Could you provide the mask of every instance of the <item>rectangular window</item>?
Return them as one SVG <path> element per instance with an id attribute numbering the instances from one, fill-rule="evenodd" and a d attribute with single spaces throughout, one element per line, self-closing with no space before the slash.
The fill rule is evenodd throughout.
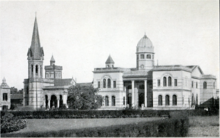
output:
<path id="1" fill-rule="evenodd" d="M 100 88 L 100 81 L 98 81 L 98 88 Z"/>
<path id="2" fill-rule="evenodd" d="M 158 86 L 160 86 L 160 80 L 158 78 Z"/>
<path id="3" fill-rule="evenodd" d="M 175 79 L 175 86 L 177 86 L 177 79 Z"/>
<path id="4" fill-rule="evenodd" d="M 114 83 L 114 86 L 112 87 L 116 88 L 116 81 L 112 82 Z"/>

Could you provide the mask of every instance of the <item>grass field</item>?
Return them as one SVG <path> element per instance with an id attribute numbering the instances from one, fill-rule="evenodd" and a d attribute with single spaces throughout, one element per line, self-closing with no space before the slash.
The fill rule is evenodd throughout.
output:
<path id="1" fill-rule="evenodd" d="M 190 137 L 219 137 L 219 116 L 203 116 L 205 117 L 199 116 L 192 116 L 194 117 L 189 117 L 189 126 L 190 124 L 188 135 Z"/>
<path id="2" fill-rule="evenodd" d="M 162 119 L 158 117 L 152 117 L 150 118 L 119 118 L 93 119 L 27 119 L 27 127 L 23 129 L 16 132 L 11 132 L 14 133 L 33 132 L 39 132 L 54 131 L 69 129 L 92 128 L 90 127 L 101 127 L 115 125 L 128 124 L 132 123 L 136 123 L 144 121 L 149 121 Z"/>

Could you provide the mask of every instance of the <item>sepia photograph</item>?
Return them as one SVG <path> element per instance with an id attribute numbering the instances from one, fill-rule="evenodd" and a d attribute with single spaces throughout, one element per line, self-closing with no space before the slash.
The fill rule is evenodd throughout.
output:
<path id="1" fill-rule="evenodd" d="M 69 0 L 65 1 L 59 0 L 0 0 L 0 91 L 1 137 L 219 137 L 219 46 L 219 0 Z"/>

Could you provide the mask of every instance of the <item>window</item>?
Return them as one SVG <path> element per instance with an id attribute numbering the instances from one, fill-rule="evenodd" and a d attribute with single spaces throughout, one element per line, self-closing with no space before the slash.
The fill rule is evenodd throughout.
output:
<path id="1" fill-rule="evenodd" d="M 125 97 L 123 97 L 123 105 L 125 105 Z"/>
<path id="2" fill-rule="evenodd" d="M 151 55 L 148 54 L 147 57 L 147 59 L 151 59 Z"/>
<path id="3" fill-rule="evenodd" d="M 193 89 L 193 84 L 194 82 L 192 80 L 192 87 Z"/>
<path id="4" fill-rule="evenodd" d="M 177 86 L 177 79 L 175 79 L 175 86 Z"/>
<path id="5" fill-rule="evenodd" d="M 111 88 L 111 81 L 112 80 L 108 79 L 108 88 Z"/>
<path id="6" fill-rule="evenodd" d="M 115 106 L 115 96 L 112 96 L 112 106 Z"/>
<path id="7" fill-rule="evenodd" d="M 98 88 L 100 88 L 100 81 L 98 81 Z"/>
<path id="8" fill-rule="evenodd" d="M 158 105 L 162 105 L 162 95 L 159 95 L 158 98 Z"/>
<path id="9" fill-rule="evenodd" d="M 172 86 L 172 80 L 170 76 L 168 78 L 168 86 Z"/>
<path id="10" fill-rule="evenodd" d="M 158 86 L 160 86 L 160 80 L 158 78 Z"/>
<path id="11" fill-rule="evenodd" d="M 169 105 L 169 95 L 166 95 L 165 100 L 165 105 Z"/>
<path id="12" fill-rule="evenodd" d="M 105 96 L 105 106 L 109 106 L 109 100 L 108 96 Z"/>
<path id="13" fill-rule="evenodd" d="M 36 70 L 36 74 L 38 74 L 38 65 L 36 65 L 35 72 Z"/>
<path id="14" fill-rule="evenodd" d="M 173 105 L 177 105 L 177 96 L 175 95 L 173 95 Z"/>
<path id="15" fill-rule="evenodd" d="M 213 84 L 213 88 L 215 88 L 215 81 Z"/>
<path id="16" fill-rule="evenodd" d="M 106 79 L 103 79 L 103 88 L 106 88 Z"/>
<path id="17" fill-rule="evenodd" d="M 116 88 L 116 81 L 113 82 L 114 88 Z"/>
<path id="18" fill-rule="evenodd" d="M 168 85 L 166 83 L 166 77 L 163 77 L 163 86 L 164 86 Z"/>
<path id="19" fill-rule="evenodd" d="M 140 59 L 144 59 L 144 54 L 141 54 L 140 57 Z"/>
<path id="20" fill-rule="evenodd" d="M 203 89 L 207 89 L 207 83 L 206 80 L 203 84 Z"/>
<path id="21" fill-rule="evenodd" d="M 33 65 L 31 65 L 31 71 L 33 74 Z"/>
<path id="22" fill-rule="evenodd" d="M 196 82 L 196 88 L 198 88 L 198 82 Z"/>
<path id="23" fill-rule="evenodd" d="M 8 100 L 8 96 L 7 93 L 3 93 L 3 101 L 7 101 Z"/>

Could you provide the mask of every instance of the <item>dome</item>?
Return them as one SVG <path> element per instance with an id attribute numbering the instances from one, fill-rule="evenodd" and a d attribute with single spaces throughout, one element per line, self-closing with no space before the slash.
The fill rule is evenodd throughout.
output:
<path id="1" fill-rule="evenodd" d="M 137 47 L 153 47 L 151 40 L 145 35 L 144 36 L 142 39 L 141 38 L 137 45 Z"/>

